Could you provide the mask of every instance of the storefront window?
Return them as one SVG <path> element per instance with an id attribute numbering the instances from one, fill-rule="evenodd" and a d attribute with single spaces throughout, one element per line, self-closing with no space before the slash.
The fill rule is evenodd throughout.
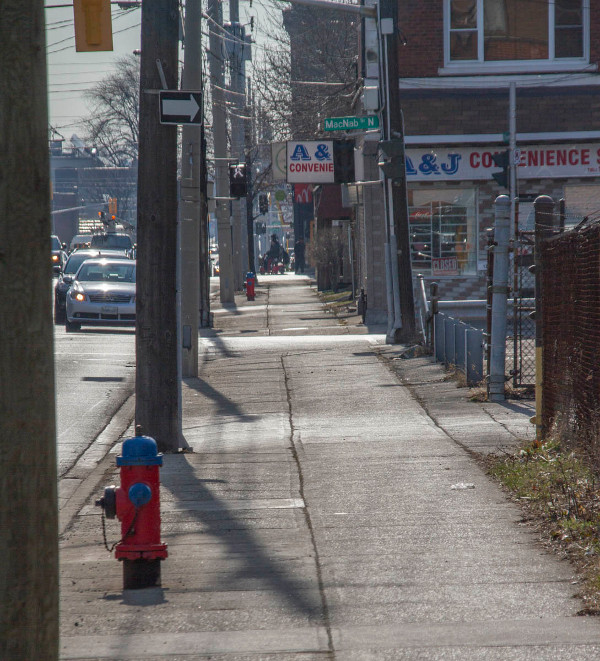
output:
<path id="1" fill-rule="evenodd" d="M 409 191 L 409 222 L 412 265 L 414 272 L 437 277 L 475 274 L 477 263 L 477 227 L 476 194 L 474 189 L 416 190 Z"/>

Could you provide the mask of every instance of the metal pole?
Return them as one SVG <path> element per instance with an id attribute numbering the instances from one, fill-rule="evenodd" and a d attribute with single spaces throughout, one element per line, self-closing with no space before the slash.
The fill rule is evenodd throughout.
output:
<path id="1" fill-rule="evenodd" d="M 504 401 L 505 373 L 506 334 L 508 286 L 508 253 L 510 230 L 510 209 L 511 203 L 509 197 L 505 195 L 497 196 L 495 203 L 494 262 L 494 272 L 492 290 L 492 314 L 490 353 L 489 398 L 492 401 Z"/>
<path id="2" fill-rule="evenodd" d="M 355 284 L 354 265 L 353 250 L 352 233 L 352 229 L 350 224 L 348 224 L 348 245 L 350 266 L 351 272 L 352 294 L 352 299 L 354 302 L 355 296 Z"/>
<path id="3" fill-rule="evenodd" d="M 535 351 L 536 363 L 535 386 L 536 415 L 534 419 L 536 427 L 536 441 L 542 441 L 546 431 L 543 416 L 543 322 L 542 259 L 542 241 L 551 234 L 554 224 L 554 201 L 548 196 L 543 195 L 537 197 L 534 202 L 535 218 L 535 245 L 534 249 L 535 263 Z"/>

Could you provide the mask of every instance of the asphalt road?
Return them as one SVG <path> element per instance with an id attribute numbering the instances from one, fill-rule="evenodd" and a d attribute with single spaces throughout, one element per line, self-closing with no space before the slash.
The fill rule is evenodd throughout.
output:
<path id="1" fill-rule="evenodd" d="M 55 355 L 58 477 L 64 476 L 104 429 L 118 410 L 133 392 L 135 379 L 135 338 L 134 329 L 105 328 L 84 328 L 79 333 L 66 333 L 64 326 L 55 326 Z"/>

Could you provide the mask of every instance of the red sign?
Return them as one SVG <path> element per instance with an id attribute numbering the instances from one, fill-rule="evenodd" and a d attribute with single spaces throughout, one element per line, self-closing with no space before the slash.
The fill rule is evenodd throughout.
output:
<path id="1" fill-rule="evenodd" d="M 456 257 L 449 257 L 447 258 L 432 258 L 432 276 L 453 275 L 458 275 L 458 263 Z"/>
<path id="2" fill-rule="evenodd" d="M 297 203 L 312 203 L 312 184 L 300 184 L 296 183 L 294 186 L 294 201 Z"/>

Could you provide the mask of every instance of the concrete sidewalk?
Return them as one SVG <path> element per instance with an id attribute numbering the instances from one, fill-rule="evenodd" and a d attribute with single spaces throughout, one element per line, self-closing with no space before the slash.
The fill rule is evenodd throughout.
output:
<path id="1" fill-rule="evenodd" d="M 100 512 L 93 506 L 95 491 L 64 534 L 61 543 L 61 659 L 225 659 L 233 661 L 267 659 L 597 659 L 600 654 L 600 621 L 576 616 L 581 607 L 570 567 L 545 552 L 517 509 L 488 478 L 471 454 L 516 448 L 520 438 L 531 436 L 532 403 L 475 404 L 427 358 L 402 359 L 402 347 L 385 345 L 384 329 L 367 329 L 351 318 L 341 322 L 324 310 L 307 278 L 286 275 L 260 278 L 255 302 L 236 295 L 236 305 L 214 305 L 215 328 L 202 332 L 199 378 L 186 380 L 183 387 L 183 432 L 193 452 L 163 457 L 161 498 L 163 538 L 169 544 L 169 557 L 162 565 L 162 588 L 123 592 L 120 564 L 103 548 Z M 119 483 L 113 456 L 96 471 L 101 484 Z M 119 539 L 119 525 L 107 522 L 108 542 Z"/>

